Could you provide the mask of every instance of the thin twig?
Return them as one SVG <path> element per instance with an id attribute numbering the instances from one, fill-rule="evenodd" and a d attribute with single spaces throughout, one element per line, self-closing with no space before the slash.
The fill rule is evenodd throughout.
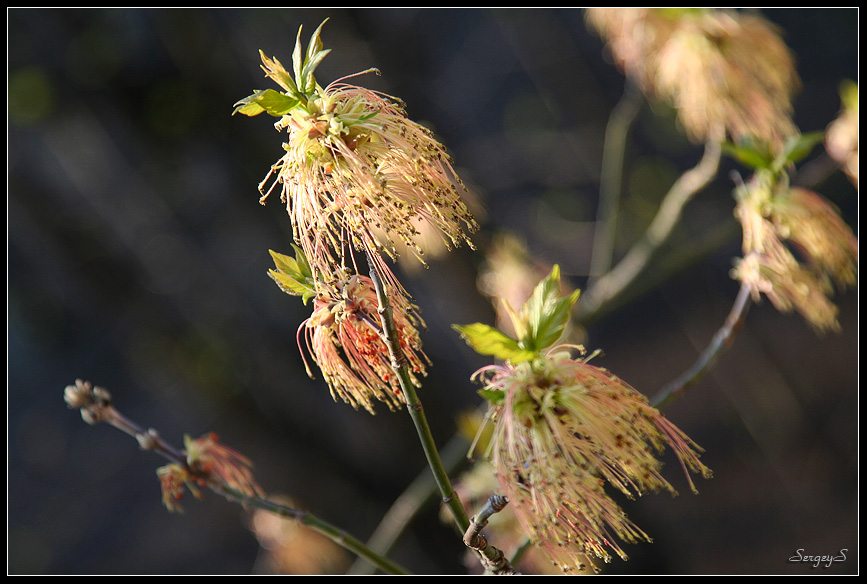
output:
<path id="1" fill-rule="evenodd" d="M 622 182 L 623 168 L 628 133 L 643 103 L 643 94 L 631 80 L 627 79 L 623 95 L 612 111 L 607 124 L 603 146 L 600 177 L 599 200 L 589 272 L 589 285 L 599 276 L 608 272 L 611 267 Z"/>
<path id="2" fill-rule="evenodd" d="M 508 503 L 507 497 L 497 494 L 493 494 L 488 499 L 482 509 L 471 519 L 471 523 L 464 535 L 463 540 L 466 546 L 483 554 L 484 559 L 483 563 L 486 573 L 502 575 L 513 575 L 517 573 L 501 550 L 490 545 L 481 531 L 488 523 L 489 517 L 505 508 Z"/>
<path id="3" fill-rule="evenodd" d="M 602 309 L 604 305 L 625 290 L 640 274 L 654 254 L 669 236 L 680 217 L 684 206 L 694 195 L 708 184 L 717 173 L 721 155 L 721 140 L 710 140 L 705 145 L 704 155 L 697 165 L 681 175 L 665 196 L 656 215 L 641 239 L 635 243 L 620 262 L 582 294 L 576 306 L 576 319 L 581 322 L 592 320 L 593 315 Z"/>
<path id="4" fill-rule="evenodd" d="M 732 344 L 736 335 L 742 327 L 751 304 L 750 299 L 750 285 L 742 283 L 735 301 L 722 327 L 717 331 L 709 345 L 703 351 L 696 362 L 680 376 L 662 388 L 651 401 L 653 406 L 660 409 L 668 405 L 680 397 L 710 369 L 724 350 L 728 349 Z"/>
<path id="5" fill-rule="evenodd" d="M 281 505 L 262 498 L 248 495 L 223 485 L 215 491 L 246 506 L 257 508 L 297 521 L 308 528 L 321 534 L 345 549 L 366 560 L 387 574 L 396 575 L 406 575 L 410 574 L 405 569 L 372 550 L 361 541 L 340 528 L 336 527 L 307 511 Z"/>
<path id="6" fill-rule="evenodd" d="M 135 438 L 142 449 L 155 452 L 184 469 L 192 475 L 205 480 L 212 491 L 247 506 L 265 510 L 296 521 L 317 532 L 349 551 L 365 559 L 388 574 L 405 575 L 410 574 L 403 568 L 372 550 L 362 542 L 345 531 L 326 522 L 309 512 L 278 504 L 261 497 L 245 493 L 220 482 L 201 470 L 191 467 L 186 456 L 179 450 L 161 438 L 156 430 L 144 428 L 126 417 L 112 405 L 110 393 L 105 389 L 77 379 L 76 384 L 67 387 L 64 392 L 64 398 L 70 408 L 79 409 L 85 422 L 92 425 L 104 422 Z"/>

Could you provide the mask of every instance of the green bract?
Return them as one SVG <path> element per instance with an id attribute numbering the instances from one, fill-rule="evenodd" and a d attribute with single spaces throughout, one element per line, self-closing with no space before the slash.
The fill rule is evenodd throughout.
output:
<path id="1" fill-rule="evenodd" d="M 510 311 L 517 339 L 513 339 L 496 328 L 479 323 L 453 326 L 476 352 L 494 357 L 514 364 L 533 359 L 555 343 L 562 335 L 570 318 L 571 310 L 581 291 L 576 291 L 563 298 L 560 293 L 560 273 L 559 266 L 555 265 L 550 274 L 537 285 L 530 297 L 519 312 Z"/>
<path id="2" fill-rule="evenodd" d="M 821 143 L 824 138 L 824 132 L 819 131 L 791 137 L 787 140 L 779 153 L 772 152 L 768 144 L 764 144 L 754 140 L 746 141 L 737 144 L 729 143 L 724 145 L 725 152 L 741 163 L 755 170 L 768 170 L 777 173 L 783 170 L 790 165 L 798 162 L 808 155 L 817 144 Z"/>
<path id="3" fill-rule="evenodd" d="M 481 323 L 476 323 L 467 325 L 452 325 L 473 349 L 480 354 L 493 356 L 498 359 L 509 361 L 515 363 L 531 359 L 536 356 L 535 352 L 522 349 L 518 342 L 495 328 Z"/>
<path id="4" fill-rule="evenodd" d="M 269 271 L 269 275 L 283 291 L 290 295 L 301 296 L 304 304 L 317 293 L 315 289 L 315 280 L 310 266 L 302 250 L 297 246 L 292 244 L 296 254 L 294 258 L 269 250 L 277 269 Z"/>

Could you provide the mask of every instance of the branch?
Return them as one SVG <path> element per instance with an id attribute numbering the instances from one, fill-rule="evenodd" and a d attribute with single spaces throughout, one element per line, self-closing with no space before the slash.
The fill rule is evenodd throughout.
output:
<path id="1" fill-rule="evenodd" d="M 94 387 L 90 382 L 76 380 L 76 384 L 65 387 L 64 398 L 71 409 L 79 409 L 85 422 L 92 425 L 105 422 L 135 438 L 142 449 L 158 453 L 185 471 L 191 477 L 206 483 L 211 490 L 227 498 L 245 505 L 265 510 L 296 521 L 309 528 L 320 533 L 347 550 L 367 560 L 388 574 L 408 575 L 406 570 L 373 551 L 347 532 L 320 519 L 310 512 L 287 507 L 234 487 L 210 472 L 189 463 L 188 456 L 162 439 L 155 429 L 145 429 L 127 418 L 112 405 L 110 393 L 102 387 Z"/>
<path id="2" fill-rule="evenodd" d="M 466 546 L 479 552 L 485 554 L 483 563 L 486 573 L 501 575 L 516 575 L 515 571 L 502 551 L 489 545 L 486 538 L 481 534 L 481 530 L 487 525 L 489 517 L 505 508 L 508 503 L 507 497 L 493 493 L 489 498 L 479 513 L 472 518 L 471 523 L 464 535 L 463 540 Z"/>
<path id="3" fill-rule="evenodd" d="M 742 283 L 735 301 L 723 325 L 714 336 L 711 342 L 701 354 L 696 362 L 679 377 L 666 385 L 651 401 L 654 407 L 661 409 L 668 405 L 680 397 L 710 369 L 724 350 L 728 349 L 732 344 L 736 335 L 742 327 L 751 304 L 750 299 L 750 285 Z"/>
<path id="4" fill-rule="evenodd" d="M 624 158 L 628 133 L 643 103 L 642 94 L 635 84 L 627 79 L 623 95 L 612 111 L 607 124 L 603 146 L 599 193 L 599 202 L 589 272 L 591 282 L 599 275 L 606 273 L 611 268 L 617 219 L 617 213 L 621 191 Z"/>
<path id="5" fill-rule="evenodd" d="M 405 569 L 372 550 L 362 542 L 342 529 L 336 527 L 307 511 L 284 506 L 262 498 L 248 495 L 223 485 L 219 490 L 213 489 L 229 499 L 233 499 L 245 506 L 253 507 L 274 513 L 274 514 L 294 520 L 311 529 L 325 536 L 345 549 L 364 559 L 387 574 L 396 575 L 410 575 Z"/>
<path id="6" fill-rule="evenodd" d="M 590 288 L 583 293 L 576 306 L 576 318 L 581 322 L 588 322 L 602 309 L 604 305 L 622 292 L 637 278 L 661 245 L 668 238 L 681 215 L 683 208 L 695 194 L 706 186 L 716 174 L 721 156 L 721 140 L 710 140 L 705 145 L 704 155 L 697 165 L 681 175 L 665 196 L 656 215 L 641 239 L 635 243 L 622 260 L 606 274 L 598 278 Z"/>

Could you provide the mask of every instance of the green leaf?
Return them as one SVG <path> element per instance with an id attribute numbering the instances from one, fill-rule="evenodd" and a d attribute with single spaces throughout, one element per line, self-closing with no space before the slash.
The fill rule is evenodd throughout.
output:
<path id="1" fill-rule="evenodd" d="M 301 72 L 303 64 L 302 57 L 303 52 L 302 49 L 301 34 L 303 26 L 299 26 L 292 58 L 293 62 L 293 71 L 297 85 L 302 85 L 301 80 Z"/>
<path id="2" fill-rule="evenodd" d="M 507 360 L 513 363 L 517 363 L 534 358 L 538 353 L 522 349 L 516 341 L 495 328 L 481 323 L 476 323 L 467 325 L 452 325 L 452 327 L 459 332 L 464 340 L 478 353 L 484 355 L 490 355 L 502 360 Z"/>
<path id="3" fill-rule="evenodd" d="M 824 131 L 817 131 L 810 133 L 792 137 L 788 139 L 784 145 L 783 150 L 776 161 L 776 165 L 780 168 L 782 168 L 789 164 L 795 164 L 810 154 L 816 145 L 820 144 L 824 139 Z"/>
<path id="4" fill-rule="evenodd" d="M 301 101 L 285 94 L 272 89 L 266 90 L 256 90 L 254 94 L 237 102 L 233 114 L 238 113 L 249 116 L 254 116 L 264 112 L 276 117 L 279 117 L 288 113 L 298 106 Z"/>
<path id="5" fill-rule="evenodd" d="M 321 40 L 320 35 L 322 28 L 329 19 L 327 17 L 318 27 L 311 37 L 307 52 L 306 61 L 312 60 L 313 56 L 322 51 L 324 46 Z"/>
<path id="6" fill-rule="evenodd" d="M 858 107 L 858 84 L 851 79 L 844 79 L 840 84 L 839 91 L 843 108 L 852 112 L 857 113 Z"/>
<path id="7" fill-rule="evenodd" d="M 503 404 L 505 396 L 505 392 L 502 390 L 497 390 L 483 389 L 476 391 L 479 395 L 492 404 L 498 406 Z"/>
<path id="8" fill-rule="evenodd" d="M 527 325 L 527 332 L 525 337 L 519 340 L 519 344 L 522 348 L 535 352 L 539 352 L 552 345 L 558 340 L 563 333 L 571 315 L 571 311 L 580 293 L 579 289 L 566 297 L 561 297 L 560 288 L 560 274 L 559 265 L 554 265 L 550 274 L 537 285 L 532 294 L 522 309 L 521 314 Z"/>
<path id="9" fill-rule="evenodd" d="M 738 144 L 728 143 L 723 143 L 723 152 L 735 159 L 742 164 L 755 170 L 767 168 L 773 163 L 773 157 L 766 147 L 763 147 L 751 140 L 747 140 Z"/>
<path id="10" fill-rule="evenodd" d="M 315 89 L 316 83 L 313 73 L 318 66 L 327 54 L 331 52 L 331 49 L 327 49 L 317 53 L 308 61 L 307 61 L 302 69 L 302 82 L 301 86 L 304 88 L 304 92 L 308 94 L 312 92 Z"/>
<path id="11" fill-rule="evenodd" d="M 283 291 L 290 295 L 301 296 L 305 305 L 310 297 L 316 296 L 315 283 L 311 269 L 302 251 L 293 244 L 296 254 L 294 258 L 269 250 L 277 270 L 269 270 L 269 275 Z"/>
<path id="12" fill-rule="evenodd" d="M 298 88 L 290 75 L 276 58 L 272 59 L 268 58 L 261 49 L 260 56 L 263 62 L 263 68 L 266 72 L 266 76 L 272 79 L 286 91 L 289 95 L 294 96 L 300 99 Z"/>
<path id="13" fill-rule="evenodd" d="M 310 97 L 315 89 L 316 83 L 313 73 L 324 58 L 331 50 L 323 50 L 324 46 L 320 37 L 321 30 L 328 19 L 325 19 L 319 26 L 311 37 L 306 53 L 305 55 L 302 50 L 301 33 L 301 26 L 299 29 L 293 54 L 293 66 L 297 88 L 306 96 Z"/>

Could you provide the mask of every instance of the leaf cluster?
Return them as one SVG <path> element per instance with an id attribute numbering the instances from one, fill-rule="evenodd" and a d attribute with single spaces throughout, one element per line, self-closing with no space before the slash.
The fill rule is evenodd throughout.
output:
<path id="1" fill-rule="evenodd" d="M 294 80 L 277 58 L 270 59 L 260 49 L 260 54 L 266 76 L 272 79 L 286 91 L 280 92 L 272 89 L 255 90 L 253 94 L 237 102 L 233 114 L 238 113 L 252 117 L 264 112 L 276 117 L 280 117 L 299 107 L 306 109 L 309 101 L 317 93 L 317 85 L 314 75 L 316 69 L 331 49 L 325 49 L 319 35 L 327 19 L 321 23 L 312 36 L 305 53 L 302 48 L 300 27 L 292 57 L 293 63 Z"/>
<path id="2" fill-rule="evenodd" d="M 452 326 L 478 354 L 487 355 L 515 364 L 536 358 L 546 349 L 553 345 L 562 335 L 569 321 L 572 309 L 580 293 L 580 289 L 566 296 L 562 296 L 560 290 L 560 273 L 559 266 L 555 265 L 550 273 L 536 287 L 519 312 L 516 312 L 506 303 L 517 337 L 514 339 L 494 327 L 480 323 Z"/>

